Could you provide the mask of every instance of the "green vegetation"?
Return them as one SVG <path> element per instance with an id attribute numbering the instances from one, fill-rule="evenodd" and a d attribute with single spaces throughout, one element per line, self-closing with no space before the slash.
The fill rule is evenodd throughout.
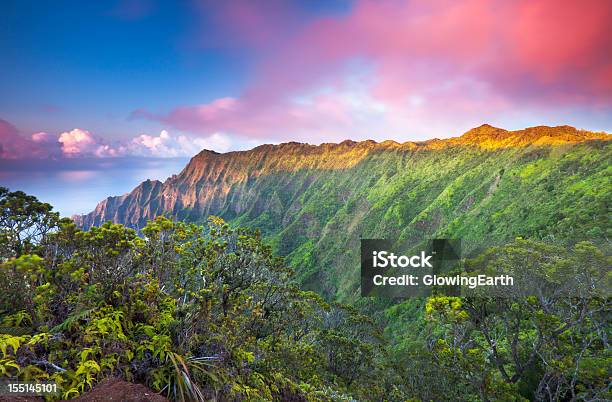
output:
<path id="1" fill-rule="evenodd" d="M 610 329 L 610 268 L 612 260 L 587 241 L 579 243 L 571 250 L 539 242 L 518 240 L 505 246 L 492 248 L 477 258 L 468 261 L 469 269 L 478 272 L 493 271 L 510 274 L 538 289 L 528 296 L 524 287 L 508 290 L 509 294 L 492 296 L 486 292 L 461 298 L 453 297 L 430 297 L 425 308 L 426 320 L 433 325 L 434 331 L 429 343 L 437 365 L 459 389 L 477 390 L 480 400 L 608 400 L 612 397 L 609 380 L 612 356 L 608 340 Z"/>
<path id="2" fill-rule="evenodd" d="M 85 393 L 103 378 L 113 375 L 144 384 L 174 400 L 420 400 L 424 401 L 611 400 L 610 303 L 610 201 L 612 197 L 611 146 L 607 140 L 581 143 L 489 149 L 463 146 L 434 149 L 392 149 L 372 151 L 354 165 L 339 169 L 300 169 L 261 174 L 230 186 L 227 201 L 217 202 L 219 218 L 194 217 L 191 210 L 177 211 L 178 222 L 160 216 L 138 232 L 111 222 L 85 231 L 52 212 L 51 206 L 19 192 L 0 191 L 0 375 L 22 379 L 52 379 L 60 384 L 63 398 Z M 416 244 L 427 238 L 462 238 L 467 267 L 476 272 L 505 271 L 534 284 L 541 294 L 472 295 L 458 298 L 437 295 L 427 299 L 387 300 L 359 298 L 359 238 L 403 238 Z"/>
<path id="3" fill-rule="evenodd" d="M 242 229 L 232 229 L 220 218 L 211 217 L 207 228 L 159 217 L 144 228 L 140 237 L 131 229 L 111 222 L 83 233 L 68 219 L 59 219 L 50 206 L 20 192 L 11 193 L 2 188 L 0 195 L 2 249 L 0 273 L 0 375 L 19 380 L 52 380 L 60 385 L 62 399 L 84 394 L 105 376 L 118 376 L 130 381 L 141 382 L 174 400 L 261 400 L 284 399 L 305 400 L 337 400 L 381 398 L 385 394 L 384 383 L 379 382 L 383 351 L 380 337 L 371 320 L 349 307 L 325 302 L 316 294 L 299 290 L 291 281 L 292 271 L 264 245 L 258 232 Z"/>
<path id="4" fill-rule="evenodd" d="M 359 297 L 359 238 L 394 238 L 410 240 L 417 249 L 424 238 L 462 238 L 464 256 L 474 256 L 491 246 L 502 245 L 519 237 L 570 246 L 582 240 L 590 240 L 610 253 L 610 201 L 612 197 L 612 144 L 604 139 L 575 144 L 539 145 L 491 149 L 463 146 L 442 149 L 394 149 L 374 150 L 354 165 L 340 169 L 302 169 L 258 175 L 233 185 L 227 200 L 220 200 L 218 209 L 213 212 L 232 224 L 260 229 L 277 254 L 286 257 L 288 265 L 295 269 L 301 285 L 322 294 L 328 300 L 356 303 Z M 206 216 L 192 216 L 179 210 L 175 212 L 178 219 L 199 220 Z"/>
<path id="5" fill-rule="evenodd" d="M 601 400 L 611 398 L 609 378 L 612 361 L 609 345 L 609 298 L 597 284 L 610 282 L 608 271 L 612 260 L 590 242 L 577 243 L 572 249 L 530 240 L 517 240 L 500 247 L 493 247 L 467 263 L 471 270 L 486 272 L 491 266 L 536 282 L 540 279 L 557 278 L 556 289 L 572 281 L 586 284 L 584 292 L 567 297 L 565 292 L 542 293 L 542 297 L 511 295 L 498 298 L 478 296 L 460 298 L 441 296 L 389 305 L 373 300 L 362 300 L 354 307 L 326 302 L 315 293 L 299 289 L 291 269 L 265 245 L 258 231 L 231 227 L 220 218 L 211 217 L 206 228 L 159 217 L 143 228 L 141 237 L 133 230 L 112 222 L 81 232 L 70 219 L 60 219 L 50 206 L 22 193 L 0 189 L 1 248 L 0 285 L 0 376 L 23 380 L 51 380 L 58 383 L 62 392 L 54 398 L 71 398 L 85 393 L 109 375 L 144 384 L 174 400 Z M 304 258 L 315 251 L 310 242 L 302 246 Z"/>

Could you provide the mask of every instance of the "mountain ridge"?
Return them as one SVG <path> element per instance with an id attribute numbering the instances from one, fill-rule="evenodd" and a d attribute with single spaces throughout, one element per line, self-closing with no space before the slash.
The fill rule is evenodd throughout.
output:
<path id="1" fill-rule="evenodd" d="M 437 149 L 444 145 L 474 145 L 489 148 L 511 146 L 519 146 L 529 144 L 537 144 L 541 145 L 578 142 L 601 139 L 608 140 L 612 138 L 612 134 L 604 132 L 595 132 L 576 128 L 568 125 L 554 126 L 539 125 L 517 130 L 505 130 L 486 123 L 469 130 L 457 137 L 441 138 L 436 137 L 420 141 L 407 141 L 400 143 L 394 140 L 385 140 L 380 142 L 370 139 L 359 141 L 347 139 L 337 143 L 322 143 L 318 145 L 293 141 L 276 144 L 262 144 L 248 150 L 220 153 L 213 150 L 204 149 L 195 156 L 202 154 L 217 155 L 230 155 L 239 153 L 252 152 L 295 147 L 314 148 L 320 148 L 325 149 L 343 146 L 356 146 L 390 148 L 409 148 Z"/>
<path id="2" fill-rule="evenodd" d="M 144 181 L 130 192 L 119 196 L 111 196 L 100 202 L 91 213 L 72 217 L 77 224 L 85 228 L 110 220 L 138 228 L 150 219 L 162 213 L 179 215 L 186 210 L 191 210 L 191 217 L 220 211 L 219 205 L 225 202 L 232 186 L 263 174 L 273 174 L 281 172 L 293 172 L 304 169 L 325 170 L 348 169 L 354 167 L 373 152 L 395 152 L 441 150 L 447 148 L 467 146 L 490 150 L 516 147 L 570 144 L 594 140 L 610 140 L 612 135 L 605 133 L 595 133 L 568 126 L 537 126 L 515 131 L 509 131 L 484 124 L 466 132 L 462 136 L 445 139 L 433 139 L 417 142 L 410 141 L 402 143 L 388 140 L 379 143 L 372 140 L 357 141 L 347 140 L 337 143 L 325 143 L 318 145 L 295 142 L 282 143 L 277 145 L 263 144 L 250 150 L 221 153 L 204 149 L 194 156 L 180 173 L 169 178 L 165 181 L 153 180 Z"/>

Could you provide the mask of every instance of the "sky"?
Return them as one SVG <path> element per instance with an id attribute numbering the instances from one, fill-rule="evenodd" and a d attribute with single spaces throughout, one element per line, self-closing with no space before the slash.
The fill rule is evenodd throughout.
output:
<path id="1" fill-rule="evenodd" d="M 64 215 L 92 210 L 97 199 L 131 190 L 146 173 L 161 179 L 178 172 L 188 158 L 204 148 L 221 152 L 248 149 L 260 144 L 293 141 L 315 143 L 370 139 L 403 141 L 456 136 L 485 122 L 508 130 L 537 125 L 569 125 L 595 131 L 612 131 L 612 36 L 608 25 L 612 17 L 612 2 L 604 0 L 427 1 L 423 0 L 185 1 L 126 0 L 101 2 L 8 0 L 2 3 L 0 17 L 0 185 L 27 190 L 57 206 Z M 51 186 L 44 192 L 40 179 Z"/>

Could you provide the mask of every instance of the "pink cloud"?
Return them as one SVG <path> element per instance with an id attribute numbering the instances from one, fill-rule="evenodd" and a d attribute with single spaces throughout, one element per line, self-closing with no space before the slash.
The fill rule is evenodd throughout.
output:
<path id="1" fill-rule="evenodd" d="M 57 142 L 58 140 L 57 136 L 54 135 L 46 132 L 39 132 L 31 135 L 31 140 L 35 142 L 36 143 L 48 144 Z"/>
<path id="2" fill-rule="evenodd" d="M 252 74 L 252 80 L 240 97 L 218 99 L 206 104 L 179 107 L 164 114 L 153 114 L 143 109 L 133 116 L 160 121 L 176 128 L 204 134 L 220 130 L 245 137 L 274 138 L 300 137 L 307 140 L 320 136 L 359 137 L 374 129 L 397 133 L 439 125 L 441 119 L 446 121 L 446 130 L 513 114 L 525 116 L 533 112 L 579 108 L 610 109 L 612 98 L 612 39 L 608 26 L 612 16 L 612 2 L 605 0 L 588 0 L 581 2 L 536 1 L 524 0 L 510 2 L 477 0 L 457 1 L 377 1 L 358 0 L 347 14 L 317 18 L 288 28 L 284 21 L 294 22 L 294 10 L 286 7 L 261 7 L 252 2 L 232 2 L 217 9 L 216 18 L 227 23 L 220 27 L 218 46 L 232 46 L 237 43 L 252 48 L 262 55 Z M 366 110 L 377 110 L 369 124 L 364 124 L 360 116 Z M 360 106 L 349 100 L 356 92 L 361 98 Z"/>
<path id="3" fill-rule="evenodd" d="M 229 150 L 232 144 L 229 138 L 221 133 L 214 133 L 205 138 L 182 135 L 173 135 L 163 129 L 158 135 L 141 134 L 125 140 L 112 143 L 92 134 L 88 130 L 77 128 L 63 132 L 57 135 L 44 132 L 34 133 L 28 137 L 21 134 L 18 129 L 8 122 L 0 118 L 0 159 L 94 158 L 108 158 L 134 156 L 163 158 L 168 157 L 190 157 L 205 149 L 210 149 L 222 152 Z"/>
<path id="4" fill-rule="evenodd" d="M 526 72 L 532 72 L 535 78 L 545 84 L 554 84 L 558 82 L 583 86 L 585 93 L 609 101 L 612 96 L 612 39 L 609 26 L 612 15 L 612 2 L 594 0 L 579 2 L 562 2 L 547 0 L 539 2 L 525 2 L 518 7 L 516 23 L 512 27 L 511 36 L 516 64 Z"/>
<path id="5" fill-rule="evenodd" d="M 57 141 L 61 144 L 63 153 L 68 157 L 85 155 L 90 154 L 96 154 L 98 151 L 100 146 L 97 140 L 86 130 L 82 130 L 77 128 L 70 131 L 61 133 Z"/>
<path id="6" fill-rule="evenodd" d="M 17 128 L 7 121 L 0 119 L 0 159 L 18 159 L 30 157 L 31 158 L 46 158 L 55 156 L 59 151 L 57 145 L 40 144 L 43 138 L 45 133 L 39 133 L 35 134 L 30 138 L 23 137 Z"/>
<path id="7" fill-rule="evenodd" d="M 232 113 L 240 110 L 239 102 L 234 98 L 219 98 L 208 104 L 198 105 L 194 107 L 180 107 L 174 110 L 167 116 L 159 118 L 162 122 L 178 123 L 184 127 L 177 126 L 177 128 L 182 128 L 187 129 L 191 128 L 195 125 L 201 124 L 214 123 L 215 121 L 224 120 L 231 117 Z"/>

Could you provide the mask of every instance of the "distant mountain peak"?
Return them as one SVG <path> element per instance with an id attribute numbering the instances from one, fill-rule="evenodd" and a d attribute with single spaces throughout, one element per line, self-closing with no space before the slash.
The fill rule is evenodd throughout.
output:
<path id="1" fill-rule="evenodd" d="M 500 132 L 508 132 L 507 130 L 492 126 L 492 125 L 486 123 L 471 129 L 462 135 L 462 137 L 469 136 L 484 136 Z"/>
<path id="2" fill-rule="evenodd" d="M 466 132 L 466 133 L 459 137 L 446 140 L 448 144 L 473 145 L 488 149 L 518 146 L 535 145 L 557 145 L 565 143 L 574 143 L 591 140 L 609 140 L 612 136 L 606 133 L 597 133 L 584 130 L 580 130 L 568 125 L 558 126 L 538 126 L 530 127 L 520 130 L 510 131 L 492 126 L 488 124 L 484 124 Z"/>

